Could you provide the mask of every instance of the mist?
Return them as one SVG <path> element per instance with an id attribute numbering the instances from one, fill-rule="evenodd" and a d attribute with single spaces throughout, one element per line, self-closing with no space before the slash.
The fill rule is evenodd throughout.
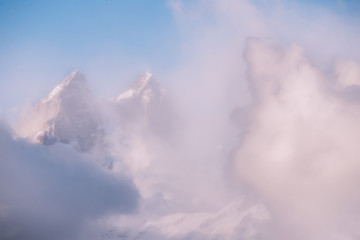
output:
<path id="1" fill-rule="evenodd" d="M 40 87 L 32 87 L 25 111 L 17 106 L 12 116 L 5 116 L 13 130 L 3 124 L 1 136 L 0 230 L 6 239 L 90 239 L 152 239 L 341 239 L 355 239 L 359 238 L 360 196 L 356 188 L 360 172 L 358 143 L 360 139 L 359 117 L 360 89 L 360 48 L 359 16 L 345 14 L 320 4 L 280 1 L 249 1 L 241 0 L 207 1 L 201 0 L 193 1 L 171 0 L 166 3 L 176 25 L 176 50 L 171 50 L 171 68 L 167 63 L 159 64 L 158 55 L 155 63 L 110 53 L 100 57 L 87 59 L 80 69 L 87 78 L 92 101 L 96 108 L 93 113 L 102 125 L 101 147 L 94 147 L 88 152 L 78 152 L 69 144 L 58 143 L 48 146 L 32 143 L 28 133 L 37 133 L 39 126 L 49 121 L 49 116 L 26 114 L 51 88 L 48 78 L 55 87 L 69 73 L 79 66 L 78 61 L 50 65 L 49 69 L 64 66 L 59 70 L 45 72 L 37 82 Z M 140 74 L 149 71 L 153 74 L 149 94 L 121 102 L 115 101 Z M 15 76 L 35 78 L 37 72 L 30 69 Z M 344 2 L 341 9 L 356 8 L 356 4 Z M 31 124 L 41 117 L 41 124 Z M 20 119 L 21 129 L 14 118 Z M 121 53 L 120 48 L 114 47 L 114 51 Z"/>
<path id="2" fill-rule="evenodd" d="M 348 99 L 347 89 L 359 87 L 353 82 L 357 78 L 354 74 L 351 80 L 338 72 L 333 74 L 335 80 L 315 68 L 306 57 L 302 48 L 296 45 L 279 50 L 271 42 L 252 39 L 248 44 L 246 55 L 249 66 L 249 78 L 252 82 L 255 101 L 249 110 L 249 124 L 243 137 L 243 143 L 238 148 L 233 162 L 241 184 L 249 185 L 268 207 L 273 216 L 274 227 L 271 231 L 272 239 L 286 238 L 295 239 L 351 239 L 357 235 L 358 203 L 358 195 L 356 185 L 359 168 L 357 146 L 359 135 L 357 124 L 359 111 L 357 99 Z M 334 66 L 335 70 L 340 68 L 351 74 L 351 65 L 340 65 Z"/>

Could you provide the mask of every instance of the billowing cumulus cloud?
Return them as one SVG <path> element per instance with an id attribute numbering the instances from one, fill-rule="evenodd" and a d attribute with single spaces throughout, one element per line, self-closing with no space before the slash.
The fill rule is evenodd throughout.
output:
<path id="1" fill-rule="evenodd" d="M 185 60 L 175 78 L 176 89 L 186 89 L 187 97 L 179 97 L 191 126 L 186 134 L 186 139 L 193 139 L 198 150 L 203 147 L 210 153 L 217 141 L 220 149 L 231 156 L 231 146 L 237 145 L 231 165 L 226 169 L 227 156 L 223 155 L 216 160 L 208 158 L 202 162 L 204 169 L 218 160 L 223 164 L 215 167 L 227 176 L 233 171 L 236 176 L 233 183 L 239 187 L 229 189 L 254 196 L 266 206 L 270 213 L 269 227 L 266 239 L 356 239 L 359 219 L 358 205 L 359 197 L 356 188 L 359 172 L 359 153 L 357 146 L 360 137 L 359 118 L 359 50 L 356 43 L 359 39 L 357 18 L 350 18 L 313 5 L 290 3 L 283 1 L 265 1 L 254 4 L 248 1 L 198 1 L 194 2 L 172 1 L 174 12 L 187 40 L 184 47 Z M 239 129 L 230 128 L 229 117 Z M 234 140 L 234 133 L 238 134 L 239 139 Z"/>
<path id="2" fill-rule="evenodd" d="M 86 229 L 91 222 L 110 213 L 130 213 L 136 210 L 139 196 L 138 192 L 130 180 L 123 177 L 115 177 L 98 166 L 90 159 L 80 155 L 65 145 L 56 145 L 50 148 L 44 146 L 31 144 L 22 140 L 14 140 L 9 130 L 5 124 L 1 123 L 0 134 L 0 150 L 1 154 L 0 163 L 0 239 L 81 239 L 81 229 Z"/>
<path id="3" fill-rule="evenodd" d="M 58 143 L 50 146 L 35 145 L 20 139 L 14 140 L 6 126 L 2 125 L 0 132 L 0 238 L 17 239 L 146 239 L 179 239 L 320 240 L 358 239 L 360 235 L 360 195 L 357 190 L 360 172 L 360 151 L 357 146 L 360 139 L 360 75 L 359 20 L 357 16 L 348 17 L 316 5 L 285 1 L 205 0 L 190 1 L 173 0 L 168 2 L 178 27 L 179 54 L 173 67 L 153 74 L 155 81 L 140 94 L 132 88 L 119 96 L 106 96 L 111 100 L 94 98 L 101 119 L 102 145 L 94 150 L 80 154 L 71 149 L 71 145 Z M 133 74 L 104 74 L 92 64 L 89 78 L 109 87 L 117 79 L 122 82 L 131 81 L 120 77 Z M 26 127 L 32 127 L 34 116 L 24 120 Z M 80 104 L 80 114 L 85 109 Z M 75 107 L 71 100 L 68 106 Z"/>
<path id="4" fill-rule="evenodd" d="M 243 137 L 242 143 L 238 148 L 234 162 L 240 182 L 254 190 L 256 195 L 267 205 L 273 217 L 274 226 L 271 233 L 272 239 L 353 239 L 358 234 L 359 208 L 360 195 L 356 188 L 360 173 L 359 150 L 357 144 L 360 139 L 360 130 L 359 125 L 360 111 L 358 99 L 349 99 L 349 88 L 359 89 L 357 73 L 360 69 L 356 63 L 345 61 L 335 63 L 333 74 L 326 74 L 318 70 L 310 63 L 301 47 L 296 45 L 283 49 L 277 48 L 269 41 L 254 39 L 249 40 L 245 57 L 248 64 L 248 74 L 254 97 L 253 103 L 249 109 L 249 124 Z"/>

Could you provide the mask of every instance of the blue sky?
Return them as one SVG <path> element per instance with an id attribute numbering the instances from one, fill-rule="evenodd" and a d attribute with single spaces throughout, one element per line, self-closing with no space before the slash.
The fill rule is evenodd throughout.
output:
<path id="1" fill-rule="evenodd" d="M 0 0 L 0 112 L 8 112 L 14 107 L 22 105 L 27 101 L 31 105 L 36 100 L 42 97 L 74 69 L 80 69 L 88 75 L 90 84 L 96 89 L 101 83 L 99 78 L 107 78 L 108 86 L 103 88 L 103 95 L 120 93 L 131 82 L 136 75 L 144 71 L 151 71 L 155 73 L 170 71 L 177 66 L 181 53 L 183 37 L 168 2 L 164 0 L 149 1 L 139 0 L 126 1 L 104 0 L 73 1 L 35 0 L 30 1 L 22 0 L 13 1 L 7 0 Z M 291 4 L 295 3 L 309 8 L 320 7 L 344 16 L 357 16 L 360 8 L 358 0 L 342 1 L 335 0 L 327 1 L 323 0 L 315 2 L 308 0 L 299 2 L 289 1 L 284 2 Z M 263 2 L 271 4 L 271 1 L 259 1 L 261 9 Z M 118 79 L 127 79 L 123 81 Z"/>
<path id="2" fill-rule="evenodd" d="M 177 31 L 172 13 L 166 1 L 117 1 L 113 0 L 83 1 L 47 1 L 43 0 L 25 1 L 6 1 L 0 1 L 0 30 L 1 34 L 0 43 L 0 109 L 6 110 L 17 105 L 16 98 L 24 102 L 27 98 L 34 99 L 41 97 L 70 72 L 75 69 L 80 69 L 86 73 L 98 68 L 104 71 L 110 71 L 115 75 L 125 76 L 130 78 L 142 70 L 165 69 L 170 68 L 174 63 L 177 53 Z M 53 72 L 53 79 L 44 80 L 52 74 Z M 45 80 L 49 84 L 42 84 Z M 30 87 L 34 91 L 27 91 Z M 39 85 L 38 89 L 33 85 Z"/>
<path id="3" fill-rule="evenodd" d="M 270 239 L 346 239 L 360 239 L 360 194 L 358 187 L 360 168 L 358 143 L 360 139 L 360 102 L 358 97 L 360 86 L 360 27 L 359 0 L 95 0 L 0 0 L 0 239 L 4 234 L 19 240 L 17 233 L 33 236 L 47 232 L 77 234 L 66 239 L 96 238 L 98 232 L 113 237 L 124 233 L 144 239 L 154 237 L 178 239 L 202 237 L 232 239 L 239 234 L 249 237 L 266 236 Z M 59 105 L 59 112 L 45 108 L 33 114 L 18 116 L 25 107 L 32 107 L 76 68 L 85 74 L 96 97 L 84 111 L 77 106 Z M 119 95 L 144 71 L 151 71 L 164 87 L 165 95 L 161 104 L 148 88 L 140 94 L 143 105 L 132 110 L 134 101 L 120 101 L 118 106 L 101 100 Z M 70 142 L 69 146 L 58 144 L 48 147 L 30 143 L 23 139 L 13 139 L 12 135 L 35 140 L 45 138 Z M 97 143 L 91 151 L 77 155 L 70 149 L 89 136 Z M 126 217 L 114 213 L 135 207 L 137 212 Z M 101 165 L 105 167 L 107 173 L 116 175 L 115 179 L 106 177 L 105 171 L 93 169 Z M 141 206 L 115 203 L 136 202 L 140 195 Z M 194 221 L 194 228 L 188 227 L 187 220 Z M 122 174 L 132 179 L 120 181 Z M 104 109 L 92 109 L 93 104 Z M 47 236 L 42 239 L 55 239 Z"/>
<path id="4" fill-rule="evenodd" d="M 6 53 L 21 48 L 31 47 L 38 48 L 46 47 L 60 49 L 63 53 L 78 57 L 81 61 L 96 54 L 111 51 L 115 46 L 131 56 L 149 58 L 158 52 L 164 51 L 174 41 L 171 37 L 175 35 L 173 17 L 165 1 L 117 1 L 111 0 L 89 1 L 44 1 L 40 0 L 30 1 L 19 1 L 2 1 L 0 7 L 0 28 L 2 33 L 1 48 L 1 53 Z"/>

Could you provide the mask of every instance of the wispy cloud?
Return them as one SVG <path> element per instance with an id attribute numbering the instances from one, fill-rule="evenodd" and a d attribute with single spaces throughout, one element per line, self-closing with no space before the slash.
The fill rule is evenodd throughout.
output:
<path id="1" fill-rule="evenodd" d="M 1 232 L 18 239 L 26 235 L 35 238 L 80 238 L 78 234 L 91 234 L 91 229 L 79 230 L 90 222 L 98 221 L 94 226 L 111 230 L 108 238 L 130 237 L 162 239 L 214 238 L 235 239 L 239 236 L 250 239 L 356 239 L 359 235 L 359 195 L 356 188 L 360 171 L 357 146 L 360 136 L 359 120 L 360 38 L 358 17 L 310 3 L 281 1 L 209 0 L 188 1 L 174 0 L 168 2 L 177 24 L 179 47 L 175 66 L 154 75 L 165 89 L 162 105 L 154 105 L 151 114 L 142 114 L 142 95 L 135 102 L 142 119 L 127 119 L 130 110 L 116 111 L 103 98 L 99 103 L 106 125 L 106 153 L 115 161 L 110 175 L 91 163 L 94 156 L 80 155 L 60 144 L 49 147 L 34 145 L 21 140 L 13 140 L 5 126 L 1 131 L 1 152 L 0 215 Z M 97 71 L 95 63 L 91 68 L 90 85 L 98 79 L 96 91 L 101 92 L 101 85 L 108 90 L 118 75 Z M 239 221 L 239 225 L 226 223 L 230 218 L 224 216 L 229 212 L 252 212 L 251 221 Z M 112 58 L 101 62 L 100 66 L 124 62 Z M 53 231 L 37 231 L 44 226 L 59 226 Z M 206 227 L 213 224 L 220 227 L 211 235 Z M 198 224 L 201 230 L 185 225 L 188 220 Z M 130 179 L 114 177 L 126 173 Z M 139 212 L 130 216 L 122 215 L 135 210 Z M 126 122 L 133 127 L 126 128 L 121 123 Z M 19 226 L 19 230 L 12 230 L 11 226 Z"/>

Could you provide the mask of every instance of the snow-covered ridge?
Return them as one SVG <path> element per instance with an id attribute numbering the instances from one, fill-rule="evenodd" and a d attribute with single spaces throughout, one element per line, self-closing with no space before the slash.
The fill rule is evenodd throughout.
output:
<path id="1" fill-rule="evenodd" d="M 109 122 L 105 112 L 100 108 L 104 107 L 108 110 L 113 111 L 117 120 L 112 123 L 118 126 L 112 126 L 124 132 L 131 126 L 132 130 L 134 126 L 138 127 L 145 126 L 150 129 L 158 120 L 158 116 L 162 110 L 161 102 L 164 91 L 153 77 L 151 73 L 146 73 L 142 75 L 131 85 L 129 89 L 118 96 L 107 101 L 98 101 L 92 93 L 86 78 L 80 71 L 76 70 L 69 75 L 35 106 L 30 115 L 25 119 L 26 131 L 19 136 L 28 138 L 37 143 L 49 145 L 59 142 L 73 144 L 77 150 L 87 151 L 102 142 L 105 135 L 104 117 L 106 118 L 105 122 Z M 29 121 L 35 124 L 28 124 Z M 114 115 L 110 118 L 114 119 Z"/>
<path id="2" fill-rule="evenodd" d="M 145 73 L 135 82 L 134 82 L 128 90 L 121 94 L 116 98 L 113 100 L 117 101 L 121 101 L 121 100 L 130 98 L 134 96 L 138 96 L 144 88 L 144 87 L 148 85 L 152 78 L 152 74 L 150 73 Z"/>
<path id="3" fill-rule="evenodd" d="M 221 239 L 226 240 L 249 239 L 256 239 L 261 234 L 262 228 L 266 226 L 270 216 L 268 210 L 261 204 L 252 203 L 247 199 L 241 197 L 234 200 L 216 212 L 175 213 L 166 215 L 137 224 L 132 227 L 128 226 L 124 227 L 125 224 L 122 219 L 115 221 L 113 229 L 107 233 L 105 239 L 110 240 L 145 240 L 150 239 L 183 240 L 193 239 L 204 240 L 216 240 Z"/>
<path id="4" fill-rule="evenodd" d="M 60 94 L 63 89 L 67 87 L 70 83 L 80 85 L 88 84 L 87 83 L 85 76 L 79 71 L 77 70 L 73 72 L 70 75 L 66 77 L 64 81 L 55 87 L 49 94 L 46 98 L 41 101 L 41 102 L 45 102 L 50 101 Z"/>
<path id="5" fill-rule="evenodd" d="M 48 96 L 43 99 L 38 103 L 25 121 L 34 123 L 29 125 L 28 130 L 25 136 L 29 138 L 34 142 L 49 145 L 59 142 L 72 144 L 77 150 L 84 151 L 88 151 L 102 141 L 103 132 L 102 127 L 102 119 L 97 107 L 95 98 L 92 93 L 89 87 L 85 76 L 78 71 L 74 71 L 50 92 Z"/>

